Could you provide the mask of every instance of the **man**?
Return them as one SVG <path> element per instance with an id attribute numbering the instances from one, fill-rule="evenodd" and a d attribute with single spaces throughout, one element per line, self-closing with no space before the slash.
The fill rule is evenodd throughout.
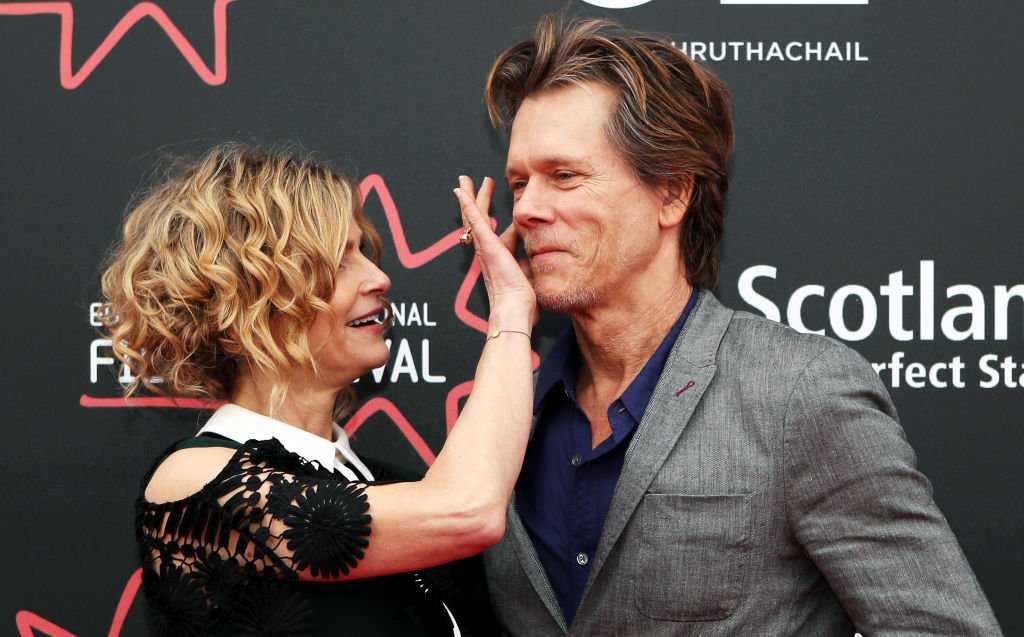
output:
<path id="1" fill-rule="evenodd" d="M 535 429 L 508 516 L 506 537 L 485 557 L 495 610 L 511 635 L 823 635 L 999 635 L 997 622 L 915 462 L 885 389 L 868 363 L 839 343 L 723 307 L 710 292 L 718 277 L 717 247 L 723 224 L 728 159 L 733 146 L 730 96 L 717 79 L 665 42 L 600 21 L 567 20 L 552 16 L 542 19 L 532 40 L 519 43 L 498 57 L 485 93 L 493 121 L 512 124 L 506 177 L 514 195 L 514 225 L 523 242 L 541 306 L 568 315 L 573 323 L 545 360 L 538 375 Z"/>

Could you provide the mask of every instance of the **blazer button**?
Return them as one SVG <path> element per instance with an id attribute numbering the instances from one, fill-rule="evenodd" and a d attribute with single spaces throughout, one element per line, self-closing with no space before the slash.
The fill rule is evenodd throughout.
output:
<path id="1" fill-rule="evenodd" d="M 573 467 L 578 467 L 580 466 L 582 462 L 582 458 L 580 454 L 574 454 L 571 459 L 571 463 Z"/>
<path id="2" fill-rule="evenodd" d="M 581 552 L 577 554 L 576 559 L 577 563 L 581 566 L 587 565 L 589 559 L 586 554 Z"/>

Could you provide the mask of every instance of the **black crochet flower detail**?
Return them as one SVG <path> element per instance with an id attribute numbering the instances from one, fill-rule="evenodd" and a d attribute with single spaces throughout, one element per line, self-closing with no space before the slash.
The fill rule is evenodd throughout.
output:
<path id="1" fill-rule="evenodd" d="M 289 451 L 276 439 L 261 441 L 250 441 L 246 444 L 251 446 L 243 460 L 265 467 L 273 467 L 278 471 L 289 474 L 298 475 L 316 476 L 328 478 L 336 478 L 331 469 L 322 467 L 319 463 L 307 461 L 296 453 Z"/>
<path id="2" fill-rule="evenodd" d="M 364 555 L 371 530 L 365 486 L 341 481 L 337 475 L 286 450 L 274 440 L 251 444 L 240 450 L 206 489 L 182 501 L 153 505 L 140 496 L 136 509 L 137 537 L 144 568 L 144 583 L 153 635 L 183 637 L 278 635 L 282 637 L 298 637 L 316 633 L 316 616 L 310 601 L 292 587 L 304 569 L 313 576 L 335 577 L 349 572 Z"/>
<path id="3" fill-rule="evenodd" d="M 268 510 L 274 515 L 278 517 L 283 516 L 288 508 L 302 492 L 304 485 L 296 480 L 289 481 L 278 475 L 271 477 L 271 487 L 268 493 L 266 505 Z"/>
<path id="4" fill-rule="evenodd" d="M 232 635 L 236 637 L 311 637 L 316 629 L 315 611 L 306 596 L 291 591 L 286 585 L 267 581 L 251 581 L 245 594 L 239 599 L 232 612 Z"/>
<path id="5" fill-rule="evenodd" d="M 347 574 L 364 555 L 364 549 L 368 546 L 369 524 L 371 518 L 366 512 L 369 508 L 363 486 L 357 484 L 332 482 L 317 484 L 307 488 L 295 497 L 294 503 L 285 510 L 284 524 L 289 528 L 281 534 L 292 552 L 296 570 L 308 569 L 313 576 L 337 577 L 342 573 Z"/>
<path id="6" fill-rule="evenodd" d="M 247 580 L 235 559 L 225 559 L 217 552 L 212 552 L 203 559 L 196 562 L 194 566 L 194 576 L 201 581 L 207 595 L 208 602 L 222 609 L 230 608 L 245 588 Z"/>
<path id="7" fill-rule="evenodd" d="M 154 571 L 144 572 L 143 583 L 148 601 L 151 633 L 157 637 L 198 637 L 207 634 L 212 623 L 211 610 L 198 580 L 176 567 L 161 568 L 159 575 Z"/>

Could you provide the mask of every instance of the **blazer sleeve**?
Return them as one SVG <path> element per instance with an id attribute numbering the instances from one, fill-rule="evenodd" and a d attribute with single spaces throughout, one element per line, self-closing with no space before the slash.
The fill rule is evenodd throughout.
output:
<path id="1" fill-rule="evenodd" d="M 954 635 L 961 637 L 1001 635 L 998 623 L 950 527 L 932 499 L 931 483 L 915 468 L 916 458 L 896 418 L 895 410 L 883 384 L 868 362 L 845 346 L 833 342 L 804 368 L 789 400 L 785 421 L 787 513 L 795 537 L 826 579 L 859 631 L 867 636 Z"/>

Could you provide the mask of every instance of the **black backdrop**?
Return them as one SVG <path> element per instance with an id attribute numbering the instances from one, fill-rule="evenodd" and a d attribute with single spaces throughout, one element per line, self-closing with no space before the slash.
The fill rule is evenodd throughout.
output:
<path id="1" fill-rule="evenodd" d="M 65 2 L 0 2 L 0 260 L 3 270 L 2 456 L 4 565 L 0 625 L 16 623 L 20 635 L 142 635 L 139 605 L 134 603 L 132 503 L 143 469 L 165 445 L 194 431 L 200 410 L 119 405 L 110 352 L 90 322 L 102 256 L 112 240 L 127 201 L 162 153 L 194 153 L 220 140 L 296 142 L 364 181 L 368 213 L 383 233 L 394 301 L 405 314 L 391 334 L 393 358 L 379 377 L 358 384 L 368 402 L 348 425 L 358 450 L 388 455 L 421 470 L 440 446 L 482 341 L 478 318 L 484 311 L 481 291 L 459 294 L 474 278 L 469 254 L 454 244 L 459 215 L 451 191 L 459 173 L 500 176 L 505 142 L 487 123 L 480 93 L 488 65 L 505 46 L 527 35 L 539 14 L 562 7 L 561 1 L 358 2 L 354 0 L 135 2 Z M 735 93 L 738 133 L 720 297 L 730 305 L 843 338 L 880 367 L 921 465 L 1008 635 L 1024 634 L 1019 534 L 1024 528 L 1021 408 L 1024 404 L 1024 265 L 1018 246 L 1024 225 L 1015 194 L 1020 181 L 1022 54 L 1018 32 L 1024 13 L 1017 1 L 898 0 L 760 6 L 715 0 L 651 0 L 631 8 L 602 8 L 576 0 L 575 13 L 612 16 L 634 27 L 657 32 L 705 58 Z M 534 343 L 543 355 L 563 322 L 547 316 Z M 495 212 L 503 224 L 509 220 L 510 197 L 504 192 Z"/>

